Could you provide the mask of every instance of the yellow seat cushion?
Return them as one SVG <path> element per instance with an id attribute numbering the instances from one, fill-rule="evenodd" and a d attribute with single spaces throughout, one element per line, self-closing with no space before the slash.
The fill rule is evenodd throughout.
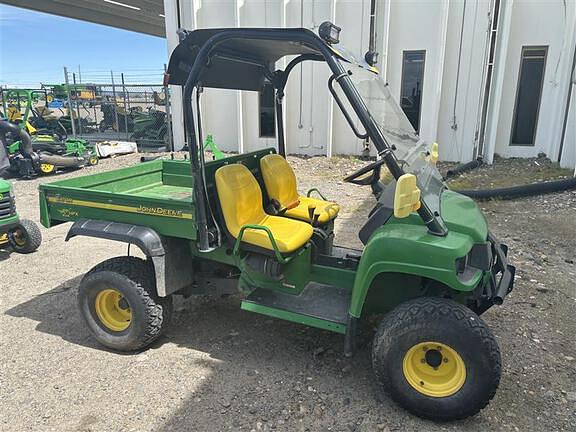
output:
<path id="1" fill-rule="evenodd" d="M 277 154 L 271 154 L 263 157 L 260 161 L 261 170 L 266 189 L 269 197 L 276 200 L 284 207 L 299 200 L 300 204 L 293 209 L 284 212 L 285 216 L 311 222 L 308 209 L 310 205 L 315 207 L 315 213 L 319 214 L 319 223 L 325 223 L 335 218 L 338 214 L 340 208 L 336 203 L 310 197 L 300 196 L 297 191 L 297 184 L 294 172 L 284 157 Z"/>
<path id="2" fill-rule="evenodd" d="M 234 238 L 237 238 L 243 225 L 258 225 L 265 226 L 271 231 L 280 253 L 287 253 L 295 251 L 305 245 L 310 239 L 314 229 L 306 223 L 280 217 L 267 215 L 263 209 L 261 191 L 257 181 L 249 170 L 243 164 L 231 164 L 219 168 L 215 173 L 216 187 L 227 229 Z M 270 250 L 273 248 L 267 233 L 262 230 L 246 229 L 241 241 Z"/>
<path id="3" fill-rule="evenodd" d="M 298 219 L 309 222 L 310 221 L 308 208 L 311 206 L 315 207 L 315 213 L 319 214 L 318 222 L 322 224 L 326 223 L 335 218 L 338 214 L 339 210 L 339 206 L 335 203 L 314 198 L 311 197 L 299 196 L 300 204 L 295 208 L 288 210 L 284 213 L 287 217 Z"/>

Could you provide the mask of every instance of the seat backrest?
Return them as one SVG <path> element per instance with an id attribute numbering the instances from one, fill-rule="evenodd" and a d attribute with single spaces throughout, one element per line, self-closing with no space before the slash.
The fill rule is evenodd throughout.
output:
<path id="1" fill-rule="evenodd" d="M 263 209 L 262 200 L 262 194 L 257 181 L 248 168 L 241 164 L 231 164 L 220 167 L 215 174 L 216 187 L 223 216 L 228 230 L 232 236 L 237 237 L 242 226 L 246 224 L 258 224 L 266 215 Z"/>
<path id="2" fill-rule="evenodd" d="M 286 205 L 298 200 L 299 196 L 297 190 L 297 184 L 294 172 L 284 157 L 278 154 L 270 154 L 260 158 L 260 166 L 267 193 L 270 199 L 275 199 L 283 205 Z"/>

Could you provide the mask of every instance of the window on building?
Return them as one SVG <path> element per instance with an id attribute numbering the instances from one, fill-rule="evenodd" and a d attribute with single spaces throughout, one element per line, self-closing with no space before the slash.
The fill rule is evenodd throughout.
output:
<path id="1" fill-rule="evenodd" d="M 522 48 L 519 77 L 518 80 L 510 145 L 530 146 L 534 145 L 540 105 L 547 52 L 547 47 L 543 46 L 526 46 Z"/>
<path id="2" fill-rule="evenodd" d="M 275 95 L 273 86 L 266 83 L 259 95 L 259 136 L 264 138 L 275 137 Z"/>
<path id="3" fill-rule="evenodd" d="M 425 62 L 425 49 L 418 51 L 404 51 L 403 56 L 402 73 L 400 105 L 417 133 L 419 133 L 420 123 L 422 94 Z"/>

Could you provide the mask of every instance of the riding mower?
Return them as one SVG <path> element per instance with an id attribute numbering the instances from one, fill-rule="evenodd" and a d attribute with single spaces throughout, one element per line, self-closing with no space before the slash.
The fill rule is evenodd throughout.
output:
<path id="1" fill-rule="evenodd" d="M 139 146 L 152 147 L 157 147 L 166 146 L 168 142 L 167 114 L 163 111 L 152 109 L 154 108 L 149 108 L 147 113 L 138 113 L 134 115 L 133 122 L 133 134 L 131 135 L 131 139 L 136 141 Z"/>
<path id="2" fill-rule="evenodd" d="M 132 107 L 127 111 L 122 107 L 112 102 L 102 102 L 100 110 L 103 114 L 103 120 L 101 120 L 98 126 L 99 131 L 102 132 L 111 129 L 116 132 L 134 132 L 134 119 L 141 111 L 141 107 Z"/>
<path id="3" fill-rule="evenodd" d="M 121 255 L 98 264 L 83 277 L 78 290 L 79 310 L 93 338 L 112 350 L 139 352 L 154 343 L 167 330 L 173 310 L 172 296 L 217 293 L 227 288 L 241 291 L 241 309 L 343 335 L 343 355 L 355 355 L 360 325 L 368 331 L 377 322 L 372 345 L 372 365 L 376 381 L 402 406 L 419 416 L 437 420 L 461 419 L 476 414 L 494 398 L 503 367 L 497 340 L 479 315 L 495 305 L 501 305 L 513 286 L 515 268 L 507 262 L 507 248 L 490 232 L 485 217 L 473 200 L 448 189 L 436 167 L 439 146 L 427 144 L 417 135 L 374 65 L 375 53 L 369 51 L 363 58 L 352 55 L 338 45 L 340 28 L 326 21 L 317 35 L 304 28 L 219 28 L 179 32 L 180 42 L 171 55 L 165 83 L 183 86 L 184 112 L 189 141 L 189 160 L 154 160 L 131 167 L 40 185 L 41 222 L 46 228 L 73 221 L 65 240 L 87 236 L 122 242 L 139 248 L 145 258 Z M 322 62 L 330 73 L 326 83 L 332 98 L 358 140 L 370 140 L 379 157 L 343 180 L 372 190 L 374 205 L 359 233 L 362 249 L 335 245 L 334 223 L 341 206 L 312 189 L 305 194 L 298 192 L 296 175 L 286 158 L 283 106 L 286 84 L 291 72 L 304 62 Z M 274 86 L 277 146 L 209 161 L 204 159 L 200 102 L 204 87 L 260 92 L 268 85 Z M 358 360 L 353 367 L 362 368 L 366 361 Z M 263 321 L 274 332 L 273 321 Z M 255 350 L 261 349 L 258 341 L 252 341 Z"/>
<path id="4" fill-rule="evenodd" d="M 24 178 L 31 178 L 39 174 L 45 175 L 54 173 L 61 168 L 77 168 L 85 166 L 92 166 L 98 164 L 98 158 L 94 147 L 89 145 L 84 139 L 69 139 L 63 142 L 56 141 L 54 137 L 49 135 L 35 135 L 33 142 L 28 133 L 17 125 L 4 120 L 0 120 L 0 138 L 1 144 L 8 157 L 10 165 L 9 171 Z"/>
<path id="5" fill-rule="evenodd" d="M 16 210 L 15 199 L 11 184 L 7 181 L 0 179 L 0 248 L 8 244 L 17 252 L 26 254 L 34 251 L 40 246 L 42 239 L 41 233 L 38 227 L 33 221 L 25 219 L 20 219 Z M 0 173 L 10 166 L 8 159 L 3 146 L 0 146 Z"/>
<path id="6" fill-rule="evenodd" d="M 23 128 L 31 135 L 37 134 L 55 136 L 58 140 L 62 141 L 67 138 L 67 132 L 63 123 L 48 109 L 47 105 L 49 97 L 46 89 L 8 89 L 1 89 L 3 107 L 6 114 L 6 118 L 11 122 L 19 125 Z M 34 106 L 42 99 L 46 102 L 45 106 L 40 105 Z M 22 99 L 24 99 L 24 113 L 22 113 Z"/>

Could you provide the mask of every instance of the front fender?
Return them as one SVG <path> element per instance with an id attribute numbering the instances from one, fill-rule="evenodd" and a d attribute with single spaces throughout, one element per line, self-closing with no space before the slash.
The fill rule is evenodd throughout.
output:
<path id="1" fill-rule="evenodd" d="M 482 272 L 479 271 L 466 281 L 460 280 L 457 276 L 455 259 L 465 256 L 473 246 L 473 239 L 468 235 L 450 231 L 446 236 L 442 237 L 429 234 L 424 225 L 414 225 L 407 223 L 390 223 L 381 227 L 372 235 L 365 248 L 356 274 L 349 313 L 355 317 L 360 317 L 368 291 L 375 277 L 382 273 L 395 273 L 420 276 L 429 279 L 435 280 L 457 291 L 472 291 L 482 279 Z M 402 286 L 388 287 L 395 290 L 403 290 Z"/>

